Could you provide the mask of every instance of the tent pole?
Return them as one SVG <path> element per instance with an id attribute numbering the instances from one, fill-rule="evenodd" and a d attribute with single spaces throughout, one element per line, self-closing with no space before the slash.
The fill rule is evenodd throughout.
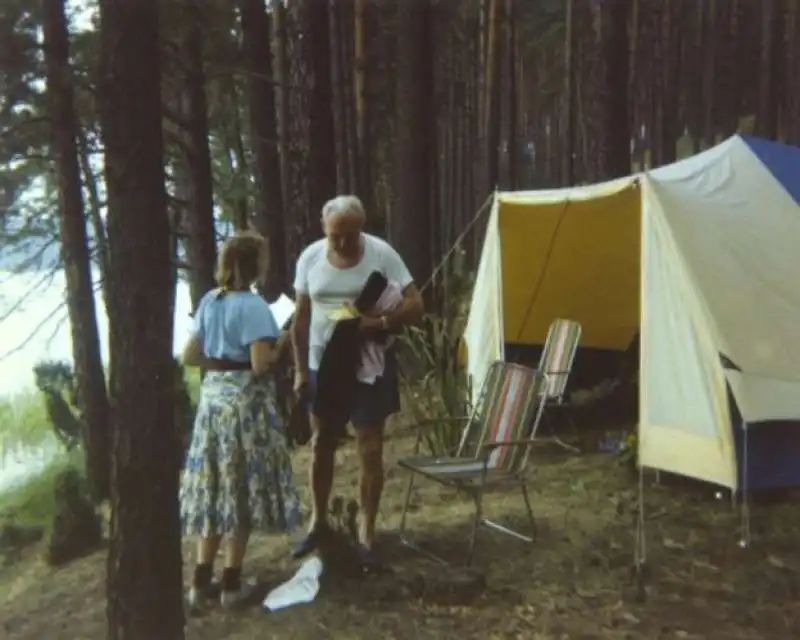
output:
<path id="1" fill-rule="evenodd" d="M 450 257 L 460 246 L 465 237 L 470 233 L 472 229 L 479 221 L 483 214 L 490 210 L 497 193 L 492 193 L 487 198 L 483 205 L 480 207 L 461 234 L 456 239 L 435 268 L 428 279 L 419 290 L 425 291 L 433 282 L 439 273 L 445 266 Z"/>
<path id="2" fill-rule="evenodd" d="M 645 564 L 646 560 L 645 508 L 644 505 L 644 466 L 639 462 L 638 497 L 638 508 L 636 528 L 634 559 L 635 564 L 634 568 L 637 593 L 637 599 L 641 602 L 646 600 L 647 594 L 645 582 L 646 578 Z"/>
<path id="3" fill-rule="evenodd" d="M 749 431 L 747 422 L 742 420 L 743 438 L 743 463 L 742 484 L 741 535 L 739 546 L 743 549 L 748 548 L 751 542 L 751 537 L 749 499 Z"/>

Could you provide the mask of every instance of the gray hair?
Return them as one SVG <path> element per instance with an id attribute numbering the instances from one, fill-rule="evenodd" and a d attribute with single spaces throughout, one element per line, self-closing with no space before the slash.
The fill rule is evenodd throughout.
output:
<path id="1" fill-rule="evenodd" d="M 340 195 L 326 202 L 322 209 L 322 219 L 326 220 L 335 215 L 340 214 L 357 217 L 363 219 L 367 217 L 361 200 L 356 195 Z"/>

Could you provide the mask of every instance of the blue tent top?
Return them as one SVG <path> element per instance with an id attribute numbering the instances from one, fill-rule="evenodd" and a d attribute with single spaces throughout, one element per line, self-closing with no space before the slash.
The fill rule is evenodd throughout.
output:
<path id="1" fill-rule="evenodd" d="M 742 139 L 756 156 L 767 168 L 777 180 L 800 206 L 800 147 L 772 141 L 748 135 L 740 135 Z"/>

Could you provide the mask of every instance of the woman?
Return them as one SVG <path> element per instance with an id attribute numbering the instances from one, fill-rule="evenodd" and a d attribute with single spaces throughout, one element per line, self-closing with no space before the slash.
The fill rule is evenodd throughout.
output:
<path id="1" fill-rule="evenodd" d="M 261 236 L 246 232 L 236 234 L 223 245 L 216 276 L 218 287 L 203 296 L 196 311 L 194 333 L 185 347 L 183 358 L 185 365 L 199 367 L 206 371 L 196 418 L 181 484 L 180 500 L 184 534 L 198 536 L 197 556 L 189 602 L 193 608 L 212 597 L 213 562 L 222 542 L 226 537 L 220 599 L 222 606 L 231 607 L 243 603 L 251 594 L 252 586 L 242 582 L 241 574 L 249 533 L 255 529 L 284 533 L 299 522 L 299 502 L 293 486 L 289 454 L 275 394 L 275 382 L 270 372 L 276 359 L 279 330 L 268 304 L 250 289 L 266 265 L 266 244 Z"/>

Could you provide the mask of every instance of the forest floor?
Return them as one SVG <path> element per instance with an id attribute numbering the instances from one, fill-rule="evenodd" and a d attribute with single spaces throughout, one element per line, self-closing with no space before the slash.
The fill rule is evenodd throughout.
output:
<path id="1" fill-rule="evenodd" d="M 581 456 L 551 450 L 537 454 L 532 483 L 540 528 L 538 541 L 530 546 L 487 530 L 480 533 L 475 566 L 485 574 L 485 586 L 479 589 L 448 589 L 440 567 L 400 546 L 396 537 L 406 476 L 393 462 L 411 451 L 411 437 L 404 433 L 394 433 L 387 445 L 388 478 L 382 507 L 383 549 L 395 572 L 327 584 L 314 603 L 268 615 L 258 607 L 232 614 L 217 609 L 188 621 L 186 638 L 201 640 L 268 638 L 365 640 L 446 638 L 601 639 L 787 639 L 800 637 L 800 512 L 791 496 L 752 506 L 752 545 L 740 549 L 741 514 L 707 485 L 646 477 L 648 576 L 644 601 L 632 581 L 633 548 L 638 476 L 612 456 L 598 452 L 596 438 Z M 100 640 L 105 637 L 104 553 L 98 553 L 59 570 L 48 569 L 33 550 L 27 558 L 0 573 L 0 638 L 12 640 Z M 467 535 L 471 503 L 448 491 L 419 480 L 410 527 L 442 554 L 457 558 Z M 255 538 L 248 567 L 270 586 L 286 580 L 295 570 L 285 538 Z M 523 506 L 518 493 L 491 494 L 486 505 L 491 518 L 522 522 Z M 338 453 L 337 494 L 355 498 L 355 458 L 351 444 Z M 305 471 L 308 453 L 297 452 L 297 472 Z M 191 569 L 191 549 L 187 543 L 185 559 L 187 578 Z"/>

